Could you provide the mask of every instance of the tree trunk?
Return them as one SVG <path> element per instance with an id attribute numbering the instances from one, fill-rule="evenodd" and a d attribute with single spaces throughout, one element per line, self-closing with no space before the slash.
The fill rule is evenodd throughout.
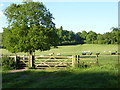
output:
<path id="1" fill-rule="evenodd" d="M 32 55 L 34 53 L 30 50 L 29 54 Z"/>

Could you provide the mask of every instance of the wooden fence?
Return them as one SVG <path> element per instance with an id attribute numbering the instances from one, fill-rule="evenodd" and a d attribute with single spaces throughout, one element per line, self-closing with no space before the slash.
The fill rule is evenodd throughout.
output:
<path id="1" fill-rule="evenodd" d="M 8 57 L 14 58 L 14 59 L 16 63 L 17 67 L 32 67 L 36 68 L 43 67 L 70 67 L 68 66 L 73 67 L 78 67 L 78 64 L 81 63 L 98 63 L 98 56 L 96 55 L 74 55 L 72 56 L 10 56 Z"/>
<path id="2" fill-rule="evenodd" d="M 70 66 L 75 67 L 79 67 L 77 66 L 81 63 L 92 63 L 97 64 L 99 63 L 98 56 L 98 55 L 74 55 L 70 56 L 10 56 L 8 57 L 14 58 L 15 62 L 16 62 L 16 66 L 19 67 L 32 67 L 36 68 L 43 67 L 67 67 L 69 66 L 72 67 Z M 100 56 L 108 56 L 106 57 L 113 56 L 118 56 L 118 59 L 120 59 L 120 55 L 99 55 Z"/>
<path id="3" fill-rule="evenodd" d="M 8 57 L 14 58 L 15 62 L 17 67 L 32 67 L 33 65 L 32 60 L 33 62 L 33 56 L 10 56 Z"/>

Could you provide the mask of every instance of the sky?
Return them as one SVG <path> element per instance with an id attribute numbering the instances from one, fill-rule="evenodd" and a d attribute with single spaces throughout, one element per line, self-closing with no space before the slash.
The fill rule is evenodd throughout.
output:
<path id="1" fill-rule="evenodd" d="M 93 31 L 97 33 L 101 33 L 101 34 L 112 31 L 109 29 L 112 27 L 117 27 L 118 25 L 118 2 L 114 0 L 112 2 L 112 0 L 100 1 L 98 0 L 97 2 L 94 0 L 90 1 L 86 0 L 84 2 L 82 1 L 77 1 L 75 0 L 74 2 L 69 0 L 65 2 L 61 1 L 56 2 L 53 0 L 51 1 L 46 1 L 42 3 L 46 6 L 46 7 L 52 14 L 55 19 L 55 20 L 52 21 L 56 24 L 56 28 L 60 28 L 60 26 L 62 26 L 64 30 L 72 31 L 76 33 L 84 30 L 88 32 L 92 30 Z M 6 2 L 1 0 L 0 3 L 0 32 L 3 32 L 2 27 L 6 27 L 7 25 L 7 20 L 5 16 L 3 15 L 2 10 L 9 6 L 12 3 L 16 3 L 20 4 L 21 2 L 20 0 L 12 2 L 14 1 L 7 0 L 10 2 Z M 42 0 L 36 0 L 39 1 L 44 1 Z"/>

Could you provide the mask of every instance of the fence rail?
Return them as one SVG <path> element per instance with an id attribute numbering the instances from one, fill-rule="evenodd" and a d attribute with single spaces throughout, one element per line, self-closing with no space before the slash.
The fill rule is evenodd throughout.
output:
<path id="1" fill-rule="evenodd" d="M 8 57 L 14 58 L 15 61 L 18 67 L 24 66 L 25 67 L 32 67 L 34 66 L 36 68 L 42 66 L 51 67 L 51 66 L 55 67 L 54 66 L 56 67 L 59 66 L 57 67 L 62 66 L 67 66 L 78 67 L 78 64 L 81 63 L 94 63 L 98 64 L 99 63 L 98 58 L 98 57 L 105 56 L 109 56 L 107 57 L 114 56 L 118 56 L 118 60 L 120 57 L 120 55 L 72 55 L 70 56 L 10 56 Z"/>

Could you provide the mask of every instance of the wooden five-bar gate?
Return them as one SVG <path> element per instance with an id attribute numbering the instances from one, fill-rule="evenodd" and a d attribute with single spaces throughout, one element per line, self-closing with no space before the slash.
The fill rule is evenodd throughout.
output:
<path id="1" fill-rule="evenodd" d="M 71 66 L 72 62 L 71 63 L 72 59 L 72 56 L 36 56 L 34 62 L 35 68 L 42 67 L 62 67 Z"/>
<path id="2" fill-rule="evenodd" d="M 39 68 L 43 67 L 41 68 L 50 67 L 72 67 L 70 66 L 74 67 L 78 67 L 79 63 L 93 63 L 98 64 L 98 55 L 74 55 L 70 56 L 8 56 L 14 58 L 16 63 L 17 67 L 21 68 L 22 67 L 30 67 Z"/>

